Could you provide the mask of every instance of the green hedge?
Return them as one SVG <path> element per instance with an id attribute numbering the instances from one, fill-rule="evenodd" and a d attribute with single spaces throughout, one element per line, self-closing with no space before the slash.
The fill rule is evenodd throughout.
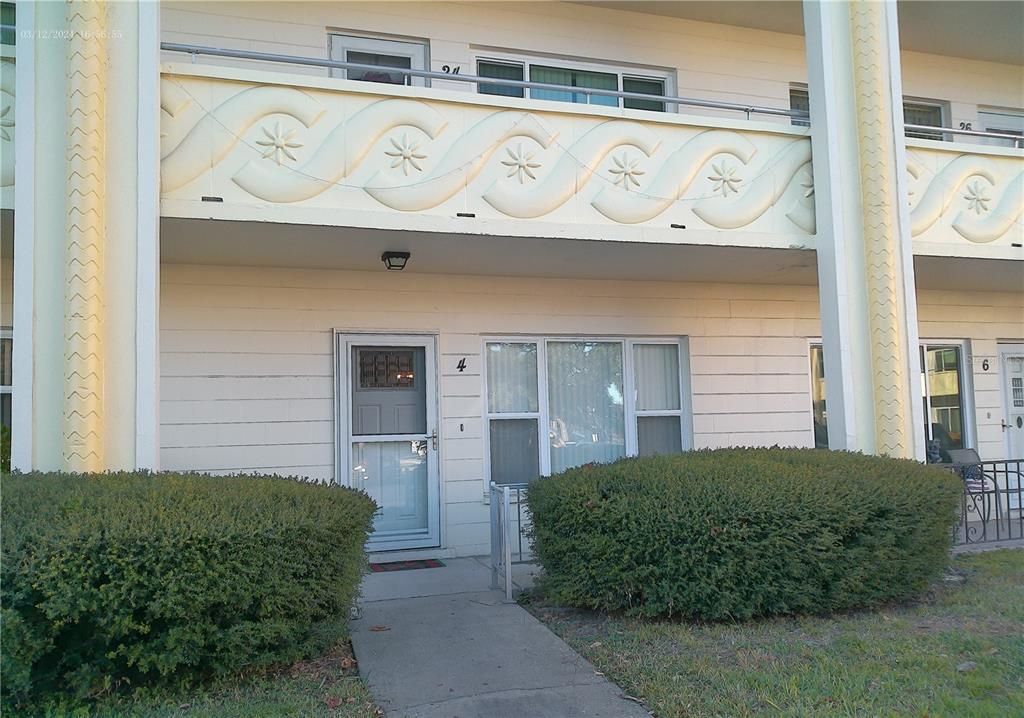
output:
<path id="1" fill-rule="evenodd" d="M 548 599 L 569 605 L 648 616 L 678 616 L 711 620 L 740 619 L 771 614 L 822 613 L 912 597 L 927 587 L 946 567 L 961 487 L 959 479 L 946 471 L 914 462 L 839 452 L 775 449 L 732 449 L 623 460 L 607 465 L 586 465 L 533 483 L 528 490 L 534 552 L 543 569 L 542 590 Z"/>
<path id="2" fill-rule="evenodd" d="M 2 479 L 2 664 L 4 705 L 31 703 L 54 693 L 83 698 L 111 690 L 161 684 L 183 684 L 210 676 L 298 658 L 340 635 L 366 564 L 364 546 L 376 506 L 363 492 L 274 477 L 121 473 L 94 476 L 45 474 L 8 475 Z"/>

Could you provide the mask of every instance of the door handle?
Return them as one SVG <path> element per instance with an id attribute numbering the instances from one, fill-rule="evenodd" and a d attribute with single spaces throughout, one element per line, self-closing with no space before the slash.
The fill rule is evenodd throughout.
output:
<path id="1" fill-rule="evenodd" d="M 438 448 L 438 433 L 436 427 L 429 438 L 430 438 L 432 448 L 436 451 Z"/>

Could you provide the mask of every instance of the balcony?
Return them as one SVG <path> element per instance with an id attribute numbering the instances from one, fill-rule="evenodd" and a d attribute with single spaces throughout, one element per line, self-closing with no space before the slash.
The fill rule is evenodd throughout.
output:
<path id="1" fill-rule="evenodd" d="M 162 215 L 166 216 L 520 237 L 546 237 L 773 248 L 813 248 L 816 229 L 809 129 L 779 122 L 749 119 L 752 114 L 787 115 L 789 111 L 745 107 L 747 118 L 727 119 L 520 99 L 418 87 L 388 85 L 211 66 L 168 64 L 162 74 Z M 915 254 L 988 258 L 1020 258 L 1024 149 L 909 139 L 907 163 Z M 681 98 L 672 98 L 667 108 L 685 110 Z"/>

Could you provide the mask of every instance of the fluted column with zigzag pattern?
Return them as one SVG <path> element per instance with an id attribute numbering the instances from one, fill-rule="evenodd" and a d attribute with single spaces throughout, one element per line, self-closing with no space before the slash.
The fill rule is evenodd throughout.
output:
<path id="1" fill-rule="evenodd" d="M 67 135 L 66 139 L 67 185 L 65 279 L 64 435 L 63 462 L 65 469 L 73 471 L 95 471 L 103 468 L 103 276 L 105 231 L 105 93 L 107 58 L 105 43 L 106 4 L 96 0 L 68 0 L 67 21 L 70 34 L 67 47 Z"/>
<path id="2" fill-rule="evenodd" d="M 862 210 L 875 420 L 876 448 L 879 453 L 897 457 L 913 456 L 904 397 L 908 394 L 908 377 L 902 357 L 906 339 L 902 334 L 905 309 L 902 302 L 899 236 L 896 213 L 899 200 L 893 160 L 896 151 L 890 120 L 891 113 L 887 69 L 880 61 L 887 56 L 884 7 L 881 3 L 865 0 L 850 2 L 850 20 L 857 120 L 859 137 Z"/>

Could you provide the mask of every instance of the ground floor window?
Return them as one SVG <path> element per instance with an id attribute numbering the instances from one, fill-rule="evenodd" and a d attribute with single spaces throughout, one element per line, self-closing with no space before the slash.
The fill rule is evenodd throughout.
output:
<path id="1" fill-rule="evenodd" d="M 683 348 L 679 340 L 613 339 L 589 340 L 545 338 L 486 341 L 485 345 L 486 417 L 490 480 L 499 483 L 520 483 L 590 462 L 606 463 L 625 456 L 676 453 L 689 446 L 684 420 Z"/>
<path id="2" fill-rule="evenodd" d="M 930 455 L 937 455 L 941 461 L 948 461 L 948 450 L 968 448 L 969 444 L 966 420 L 963 359 L 964 351 L 961 343 L 935 343 L 923 342 L 920 347 L 920 359 L 925 438 L 928 443 Z M 828 448 L 825 369 L 822 345 L 813 343 L 810 348 L 812 416 L 816 448 Z"/>

